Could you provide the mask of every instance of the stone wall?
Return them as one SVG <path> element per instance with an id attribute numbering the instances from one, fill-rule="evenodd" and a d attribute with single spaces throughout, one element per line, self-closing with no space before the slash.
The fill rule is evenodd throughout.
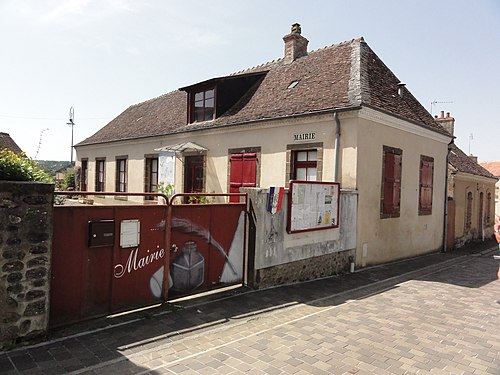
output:
<path id="1" fill-rule="evenodd" d="M 21 182 L 0 181 L 0 333 L 0 347 L 12 344 L 24 339 L 29 339 L 45 335 L 48 329 L 49 307 L 49 290 L 52 234 L 53 192 L 54 188 L 52 184 Z"/>
<path id="2" fill-rule="evenodd" d="M 350 259 L 354 259 L 355 253 L 355 249 L 338 252 L 321 256 L 314 257 L 298 261 L 267 268 L 256 270 L 253 285 L 256 288 L 264 288 L 278 285 L 287 284 L 316 279 L 349 272 L 350 264 Z"/>

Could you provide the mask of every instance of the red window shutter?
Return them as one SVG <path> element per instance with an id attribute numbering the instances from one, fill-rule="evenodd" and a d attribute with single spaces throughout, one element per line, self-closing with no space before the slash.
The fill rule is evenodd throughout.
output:
<path id="1" fill-rule="evenodd" d="M 248 153 L 246 154 L 232 154 L 230 158 L 230 184 L 229 193 L 239 193 L 239 187 L 256 187 L 256 171 L 257 157 L 256 153 Z M 239 197 L 231 197 L 230 202 L 239 202 Z"/>
<path id="2" fill-rule="evenodd" d="M 256 154 L 254 153 L 243 154 L 243 159 L 242 182 L 242 187 L 256 187 Z"/>
<path id="3" fill-rule="evenodd" d="M 432 198 L 433 176 L 433 161 L 427 160 L 422 160 L 420 173 L 421 177 L 420 186 L 420 207 L 419 207 L 421 211 L 430 211 L 432 208 Z"/>
<path id="4" fill-rule="evenodd" d="M 399 212 L 400 208 L 400 202 L 401 180 L 401 169 L 402 171 L 401 155 L 395 153 L 394 158 L 394 183 L 393 192 L 394 190 L 393 197 L 393 212 Z"/>
<path id="5" fill-rule="evenodd" d="M 386 151 L 384 162 L 384 175 L 383 198 L 383 213 L 392 213 L 394 209 L 394 200 L 395 188 L 394 184 L 395 178 L 395 172 L 396 172 L 394 167 L 395 163 L 395 154 Z"/>
<path id="6" fill-rule="evenodd" d="M 242 182 L 243 170 L 243 154 L 233 154 L 230 158 L 230 193 L 238 193 Z"/>
<path id="7" fill-rule="evenodd" d="M 401 165 L 402 155 L 393 152 L 387 151 L 384 154 L 384 168 L 383 191 L 383 202 L 382 209 L 384 214 L 398 213 L 400 209 L 401 174 L 402 163 Z"/>
<path id="8" fill-rule="evenodd" d="M 428 194 L 429 186 L 429 166 L 427 161 L 424 160 L 422 161 L 421 170 L 422 179 L 421 184 L 421 209 L 427 209 L 429 204 Z"/>

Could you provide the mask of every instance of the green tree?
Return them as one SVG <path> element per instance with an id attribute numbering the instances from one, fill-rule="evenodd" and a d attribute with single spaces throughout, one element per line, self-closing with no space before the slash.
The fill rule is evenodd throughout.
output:
<path id="1" fill-rule="evenodd" d="M 73 168 L 69 169 L 64 172 L 63 179 L 61 183 L 61 189 L 64 190 L 75 190 L 76 185 L 75 182 L 75 170 L 76 169 Z"/>

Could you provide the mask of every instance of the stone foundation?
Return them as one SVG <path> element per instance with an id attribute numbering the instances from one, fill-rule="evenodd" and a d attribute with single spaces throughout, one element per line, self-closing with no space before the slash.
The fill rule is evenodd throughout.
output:
<path id="1" fill-rule="evenodd" d="M 350 257 L 355 257 L 355 250 L 342 251 L 315 257 L 262 269 L 256 270 L 253 288 L 264 288 L 278 285 L 287 284 L 316 279 L 348 272 L 350 267 Z"/>
<path id="2" fill-rule="evenodd" d="M 47 333 L 49 313 L 49 289 L 52 233 L 53 191 L 55 187 L 51 184 L 20 182 L 0 181 L 0 334 L 0 347 L 13 344 L 20 340 L 43 336 Z"/>

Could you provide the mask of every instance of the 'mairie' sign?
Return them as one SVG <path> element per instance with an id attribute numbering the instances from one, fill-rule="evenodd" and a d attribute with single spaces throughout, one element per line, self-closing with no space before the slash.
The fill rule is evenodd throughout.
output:
<path id="1" fill-rule="evenodd" d="M 314 132 L 309 132 L 305 133 L 301 133 L 293 134 L 293 137 L 294 141 L 306 141 L 315 140 L 316 138 L 316 133 Z"/>

